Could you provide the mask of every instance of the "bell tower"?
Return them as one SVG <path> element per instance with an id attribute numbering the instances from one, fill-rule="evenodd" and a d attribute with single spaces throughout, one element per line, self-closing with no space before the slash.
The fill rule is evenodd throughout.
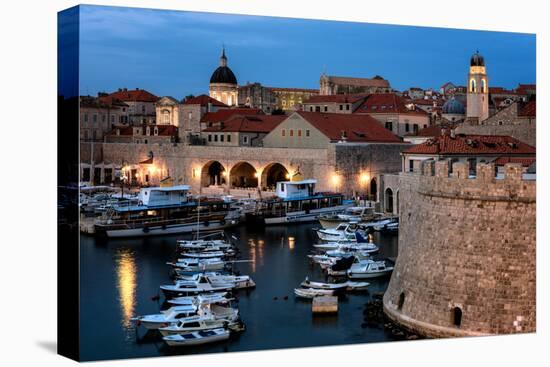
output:
<path id="1" fill-rule="evenodd" d="M 488 85 L 488 77 L 487 77 L 485 64 L 483 56 L 477 52 L 471 57 L 467 83 L 467 105 L 466 118 L 474 120 L 475 118 L 479 123 L 489 117 L 489 108 L 488 104 L 489 100 Z"/>

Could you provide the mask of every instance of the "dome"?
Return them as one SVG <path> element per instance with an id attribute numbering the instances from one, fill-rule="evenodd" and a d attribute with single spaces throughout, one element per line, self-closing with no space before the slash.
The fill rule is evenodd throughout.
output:
<path id="1" fill-rule="evenodd" d="M 234 74 L 229 67 L 225 66 L 220 66 L 215 70 L 210 79 L 210 83 L 218 83 L 237 84 L 237 80 Z"/>
<path id="2" fill-rule="evenodd" d="M 453 97 L 454 98 L 452 98 L 443 104 L 442 108 L 443 114 L 465 114 L 465 109 L 462 103 Z"/>
<path id="3" fill-rule="evenodd" d="M 472 66 L 485 66 L 484 59 L 482 55 L 481 56 L 477 50 L 476 53 L 471 57 L 470 64 Z"/>
<path id="4" fill-rule="evenodd" d="M 234 74 L 231 69 L 227 65 L 227 58 L 225 54 L 225 48 L 222 49 L 222 54 L 220 58 L 220 66 L 215 70 L 210 79 L 210 84 L 214 83 L 237 84 L 237 80 Z"/>

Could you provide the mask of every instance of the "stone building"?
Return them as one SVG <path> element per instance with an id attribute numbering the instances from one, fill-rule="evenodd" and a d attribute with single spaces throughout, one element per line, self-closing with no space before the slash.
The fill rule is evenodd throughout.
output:
<path id="1" fill-rule="evenodd" d="M 483 121 L 466 121 L 457 128 L 456 132 L 466 134 L 493 135 L 508 135 L 513 137 L 532 146 L 536 146 L 536 101 L 528 102 L 515 102 Z"/>
<path id="2" fill-rule="evenodd" d="M 264 113 L 269 114 L 277 108 L 277 96 L 272 92 L 271 88 L 262 86 L 260 83 L 248 83 L 245 85 L 238 87 L 238 105 L 250 108 L 261 109 Z"/>
<path id="3" fill-rule="evenodd" d="M 388 93 L 392 92 L 389 81 L 377 75 L 372 78 L 362 78 L 348 77 L 330 76 L 323 73 L 320 78 L 320 83 L 319 94 L 322 95 L 345 94 L 352 94 L 365 93 L 369 94 L 374 93 Z"/>
<path id="4" fill-rule="evenodd" d="M 116 126 L 121 126 L 128 125 L 128 105 L 117 99 L 101 93 L 96 97 L 86 96 L 80 97 L 80 107 L 79 111 L 80 117 L 80 137 L 81 141 L 103 141 L 104 135 L 110 131 Z"/>
<path id="5" fill-rule="evenodd" d="M 183 113 L 180 102 L 174 98 L 169 96 L 166 96 L 159 98 L 155 105 L 156 121 L 158 125 L 173 125 L 179 128 L 180 124 L 180 121 L 183 117 Z"/>
<path id="6" fill-rule="evenodd" d="M 339 94 L 335 95 L 315 95 L 302 102 L 302 111 L 317 112 L 339 113 L 350 114 L 357 109 L 357 107 L 369 96 L 364 94 Z"/>
<path id="7" fill-rule="evenodd" d="M 474 336 L 534 332 L 536 328 L 536 182 L 533 175 L 524 174 L 520 164 L 506 164 L 503 177 L 496 177 L 494 164 L 477 163 L 475 178 L 470 175 L 468 164 L 456 161 L 451 168 L 449 160 L 436 161 L 430 160 L 423 163 L 420 172 L 395 175 L 384 175 L 384 183 L 391 200 L 398 209 L 400 222 L 399 237 L 399 253 L 391 279 L 383 298 L 383 310 L 389 318 L 417 334 L 432 337 Z"/>
<path id="8" fill-rule="evenodd" d="M 296 88 L 285 88 L 269 87 L 270 91 L 276 96 L 276 109 L 287 111 L 295 111 L 299 109 L 303 101 L 307 100 L 312 97 L 319 94 L 319 90 L 314 89 Z"/>
<path id="9" fill-rule="evenodd" d="M 259 147 L 263 145 L 263 138 L 270 132 L 280 123 L 288 117 L 284 115 L 262 115 L 258 114 L 252 115 L 243 115 L 236 113 L 230 117 L 221 121 L 215 122 L 209 122 L 210 126 L 203 129 L 201 136 L 208 146 L 252 146 Z"/>
<path id="10" fill-rule="evenodd" d="M 402 137 L 411 132 L 415 132 L 430 125 L 430 115 L 421 109 L 417 108 L 407 108 L 405 100 L 394 93 L 381 93 L 369 95 L 354 111 L 353 114 L 367 114 L 379 121 L 381 125 L 385 127 L 397 135 Z"/>
<path id="11" fill-rule="evenodd" d="M 197 144 L 201 142 L 200 134 L 201 130 L 201 121 L 206 114 L 229 108 L 227 105 L 213 98 L 206 95 L 202 95 L 190 98 L 185 100 L 179 109 L 181 112 L 181 125 L 178 130 L 179 132 L 179 140 L 186 144 Z"/>
<path id="12" fill-rule="evenodd" d="M 116 143 L 139 144 L 172 144 L 178 142 L 178 128 L 174 125 L 146 125 L 142 126 L 116 127 L 106 135 L 104 139 L 106 143 Z"/>
<path id="13" fill-rule="evenodd" d="M 145 90 L 137 88 L 134 90 L 129 90 L 126 88 L 118 89 L 118 91 L 110 94 L 111 97 L 125 102 L 128 106 L 128 117 L 131 125 L 155 124 L 156 120 L 156 104 L 158 97 Z"/>
<path id="14" fill-rule="evenodd" d="M 225 48 L 223 48 L 221 57 L 220 58 L 219 66 L 213 73 L 210 79 L 209 93 L 211 97 L 219 101 L 228 106 L 234 106 L 238 104 L 238 90 L 237 79 L 231 69 L 227 65 L 227 58 L 225 54 Z"/>

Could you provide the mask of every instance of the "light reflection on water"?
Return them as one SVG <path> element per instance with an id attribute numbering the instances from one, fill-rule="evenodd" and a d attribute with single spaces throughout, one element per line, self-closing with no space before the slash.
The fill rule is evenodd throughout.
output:
<path id="1" fill-rule="evenodd" d="M 122 326 L 128 333 L 128 337 L 133 336 L 129 333 L 134 330 L 132 323 L 130 320 L 134 315 L 136 303 L 137 273 L 137 268 L 135 258 L 135 253 L 131 250 L 126 248 L 122 248 L 117 251 L 115 259 L 117 278 L 117 285 L 118 295 L 121 311 L 121 322 Z"/>
<path id="2" fill-rule="evenodd" d="M 263 266 L 264 248 L 265 243 L 264 240 L 256 240 L 252 238 L 248 240 L 249 250 L 248 252 L 250 257 L 251 263 L 251 269 L 253 273 L 256 273 L 256 265 Z"/>

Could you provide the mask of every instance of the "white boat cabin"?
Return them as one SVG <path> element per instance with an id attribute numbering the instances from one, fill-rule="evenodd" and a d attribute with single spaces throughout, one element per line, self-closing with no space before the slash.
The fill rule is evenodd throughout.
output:
<path id="1" fill-rule="evenodd" d="M 188 193 L 190 189 L 190 185 L 178 185 L 180 186 L 162 187 L 154 187 L 142 188 L 139 193 L 138 197 L 142 204 L 148 206 L 176 205 L 188 202 Z"/>
<path id="2" fill-rule="evenodd" d="M 309 180 L 295 181 L 282 181 L 277 183 L 276 190 L 276 194 L 279 198 L 286 199 L 305 197 L 309 197 L 315 195 L 315 187 L 317 180 L 313 179 L 307 179 Z"/>

